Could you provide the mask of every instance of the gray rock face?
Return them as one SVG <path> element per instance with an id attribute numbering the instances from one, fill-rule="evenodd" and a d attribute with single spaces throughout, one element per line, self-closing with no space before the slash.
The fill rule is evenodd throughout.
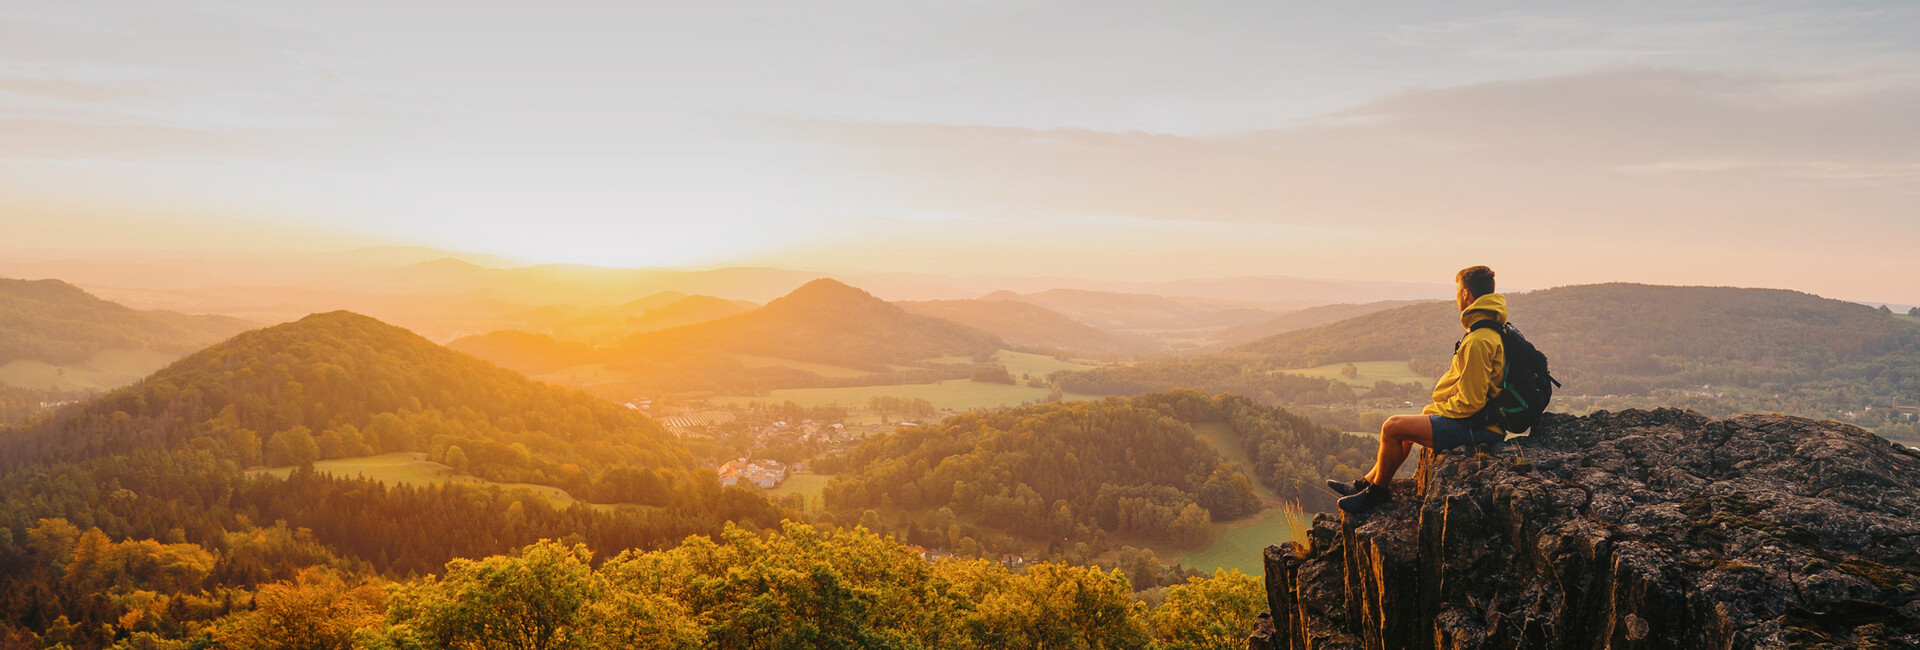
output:
<path id="1" fill-rule="evenodd" d="M 1317 515 L 1305 547 L 1290 542 L 1265 549 L 1266 583 L 1271 611 L 1250 636 L 1251 649 L 1370 649 L 1920 647 L 1920 455 L 1850 425 L 1781 416 L 1739 416 L 1718 422 L 1690 412 L 1664 409 L 1573 417 L 1550 414 L 1532 433 L 1496 448 L 1422 455 L 1416 479 L 1395 483 L 1396 500 L 1362 516 Z"/>

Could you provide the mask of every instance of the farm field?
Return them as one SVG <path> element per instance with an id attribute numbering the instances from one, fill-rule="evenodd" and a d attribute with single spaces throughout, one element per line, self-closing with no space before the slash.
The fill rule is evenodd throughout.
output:
<path id="1" fill-rule="evenodd" d="M 724 424 L 732 422 L 737 418 L 731 411 L 707 411 L 695 413 L 691 415 L 681 415 L 656 418 L 659 423 L 671 429 L 694 430 L 702 430 L 707 426 Z"/>
<path id="2" fill-rule="evenodd" d="M 313 464 L 315 471 L 344 477 L 353 476 L 364 477 L 392 485 L 429 485 L 441 483 L 460 483 L 484 486 L 492 485 L 504 488 L 529 490 L 545 498 L 556 508 L 564 509 L 579 501 L 563 490 L 550 486 L 519 483 L 497 483 L 458 473 L 449 466 L 428 460 L 423 452 L 400 452 L 371 456 L 317 461 Z M 284 479 L 290 475 L 294 466 L 255 470 Z M 610 504 L 587 504 L 597 509 L 612 509 L 620 506 Z"/>
<path id="3" fill-rule="evenodd" d="M 1331 364 L 1314 368 L 1283 370 L 1287 373 L 1318 378 L 1335 379 L 1354 386 L 1369 387 L 1379 380 L 1386 380 L 1393 383 L 1405 383 L 1412 382 L 1426 384 L 1430 383 L 1435 379 L 1420 375 L 1412 370 L 1407 361 L 1369 361 L 1353 363 L 1358 374 L 1350 379 L 1342 375 L 1341 371 L 1347 364 Z"/>
<path id="4" fill-rule="evenodd" d="M 1048 355 L 1020 352 L 1002 349 L 995 353 L 993 362 L 1003 364 L 1013 376 L 1018 377 L 1025 373 L 1037 379 L 1059 370 L 1087 370 L 1095 366 L 1070 360 L 1063 361 Z M 927 360 L 931 363 L 963 365 L 974 364 L 972 357 L 952 356 Z"/>
<path id="5" fill-rule="evenodd" d="M 791 476 L 775 488 L 766 491 L 770 497 L 776 500 L 782 499 L 791 494 L 801 494 L 805 499 L 805 507 L 811 509 L 820 507 L 824 488 L 834 475 L 803 472 Z"/>
<path id="6" fill-rule="evenodd" d="M 1177 562 L 1204 572 L 1219 568 L 1238 569 L 1252 575 L 1260 575 L 1262 570 L 1262 552 L 1266 546 L 1295 538 L 1306 522 L 1299 517 L 1297 507 L 1290 514 L 1279 497 L 1255 479 L 1253 487 L 1264 508 L 1261 512 L 1238 521 L 1214 523 L 1214 539 L 1209 545 L 1181 556 Z M 1209 423 L 1194 427 L 1197 434 L 1231 463 L 1252 479 L 1255 475 L 1250 459 L 1226 423 Z"/>
<path id="7" fill-rule="evenodd" d="M 848 407 L 864 407 L 874 396 L 889 396 L 926 399 L 936 408 L 963 411 L 982 408 L 1010 407 L 1029 402 L 1037 403 L 1047 399 L 1050 389 L 972 381 L 968 379 L 954 379 L 934 383 L 836 388 L 775 389 L 765 396 L 718 396 L 710 400 L 717 405 L 744 405 L 754 402 L 779 404 L 790 400 L 803 407 L 836 405 Z M 1091 400 L 1100 396 L 1069 394 L 1062 396 L 1067 400 Z"/>
<path id="8" fill-rule="evenodd" d="M 733 358 L 747 368 L 784 367 L 812 373 L 827 378 L 848 378 L 865 376 L 872 373 L 863 370 L 826 364 L 798 361 L 773 357 L 742 354 L 732 354 Z"/>
<path id="9" fill-rule="evenodd" d="M 58 366 L 35 360 L 16 360 L 0 366 L 0 382 L 19 387 L 71 391 L 107 390 L 131 384 L 164 367 L 177 359 L 178 355 L 148 350 L 105 350 L 95 354 L 86 361 L 68 366 Z"/>

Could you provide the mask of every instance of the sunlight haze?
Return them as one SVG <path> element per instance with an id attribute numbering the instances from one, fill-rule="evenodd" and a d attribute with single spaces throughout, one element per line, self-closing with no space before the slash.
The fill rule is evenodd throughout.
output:
<path id="1" fill-rule="evenodd" d="M 1464 264 L 1489 261 L 1528 287 L 1614 280 L 1795 288 L 1850 299 L 1919 302 L 1910 243 L 1920 239 L 1920 50 L 1920 9 L 1908 3 L 1624 3 L 1605 6 L 1391 3 L 1366 7 L 1256 3 L 514 3 L 336 2 L 13 3 L 0 11 L 0 210 L 9 249 L 340 249 L 388 243 L 492 255 L 523 264 L 562 262 L 626 267 L 756 265 L 973 275 L 1120 277 L 1136 281 L 1257 275 L 1434 282 Z M 1472 250 L 1482 230 L 1529 239 L 1512 250 Z"/>

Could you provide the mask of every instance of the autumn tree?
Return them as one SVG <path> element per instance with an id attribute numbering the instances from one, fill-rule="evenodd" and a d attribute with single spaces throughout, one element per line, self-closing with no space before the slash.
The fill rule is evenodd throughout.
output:
<path id="1" fill-rule="evenodd" d="M 342 650 L 353 647 L 356 632 L 381 624 L 386 596 L 379 583 L 351 583 L 331 570 L 317 567 L 302 570 L 293 581 L 282 581 L 262 586 L 253 599 L 254 609 L 237 614 L 224 621 L 212 634 L 222 646 L 236 650 Z"/>
<path id="2" fill-rule="evenodd" d="M 580 647 L 584 634 L 580 628 L 591 591 L 590 551 L 582 544 L 567 545 L 545 539 L 514 554 L 494 556 L 479 560 L 458 559 L 447 564 L 446 575 L 405 585 L 394 592 L 387 615 L 389 623 L 407 626 L 399 633 L 432 648 L 543 650 Z"/>
<path id="3" fill-rule="evenodd" d="M 1165 650 L 1230 650 L 1246 647 L 1248 630 L 1252 628 L 1259 613 L 1267 608 L 1266 595 L 1259 581 L 1238 570 L 1217 569 L 1211 577 L 1193 579 L 1186 583 L 1168 588 L 1163 603 L 1148 616 L 1155 637 Z"/>

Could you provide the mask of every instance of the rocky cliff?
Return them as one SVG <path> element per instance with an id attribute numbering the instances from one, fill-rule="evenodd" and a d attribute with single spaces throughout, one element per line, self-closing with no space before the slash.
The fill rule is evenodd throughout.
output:
<path id="1" fill-rule="evenodd" d="M 1659 410 L 1549 417 L 1534 432 L 1500 447 L 1423 455 L 1416 479 L 1397 482 L 1395 501 L 1361 516 L 1318 515 L 1305 546 L 1291 542 L 1266 549 L 1265 568 L 1270 611 L 1249 639 L 1254 650 L 1326 648 L 1920 648 L 1920 454 L 1849 425 L 1780 416 L 1743 416 L 1717 421 L 1690 412 Z"/>

